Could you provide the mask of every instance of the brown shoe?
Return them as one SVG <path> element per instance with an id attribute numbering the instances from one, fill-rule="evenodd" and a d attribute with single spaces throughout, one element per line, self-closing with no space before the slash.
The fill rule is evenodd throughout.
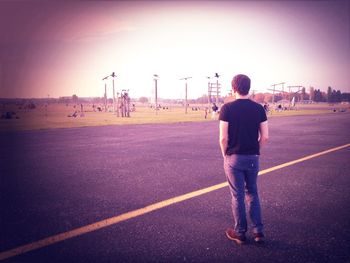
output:
<path id="1" fill-rule="evenodd" d="M 254 240 L 255 242 L 260 244 L 263 243 L 264 243 L 264 234 L 262 233 L 255 233 L 253 234 L 254 236 Z"/>
<path id="2" fill-rule="evenodd" d="M 246 239 L 245 235 L 244 234 L 242 235 L 237 235 L 233 229 L 232 228 L 228 228 L 225 233 L 226 233 L 227 238 L 231 240 L 236 242 L 237 244 L 241 244 L 245 243 Z"/>

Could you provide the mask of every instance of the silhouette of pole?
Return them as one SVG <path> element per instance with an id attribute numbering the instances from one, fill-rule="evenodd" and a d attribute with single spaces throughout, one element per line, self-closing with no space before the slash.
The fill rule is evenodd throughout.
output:
<path id="1" fill-rule="evenodd" d="M 193 77 L 186 77 L 179 80 L 185 80 L 185 114 L 187 114 L 188 103 L 187 100 L 187 95 L 188 91 L 187 86 L 187 80 Z"/>
<path id="2" fill-rule="evenodd" d="M 105 99 L 104 97 L 105 101 L 104 99 L 105 108 L 105 112 L 107 112 L 107 84 L 105 81 Z"/>
<path id="3" fill-rule="evenodd" d="M 102 79 L 104 81 L 105 85 L 104 101 L 105 107 L 105 112 L 107 112 L 107 85 L 106 80 L 107 80 L 109 76 L 106 76 L 106 77 Z"/>
<path id="4" fill-rule="evenodd" d="M 113 112 L 115 115 L 116 111 L 115 98 L 115 90 L 114 83 L 114 79 L 116 76 L 114 72 L 111 73 L 113 74 L 109 75 L 113 78 L 112 81 L 113 85 L 112 83 L 113 87 Z M 119 118 L 119 112 L 118 110 L 117 115 Z"/>
<path id="5" fill-rule="evenodd" d="M 159 78 L 160 77 L 156 74 L 152 75 L 154 76 L 155 86 L 155 106 L 156 116 L 158 113 L 158 104 L 157 89 L 157 81 Z"/>
<path id="6" fill-rule="evenodd" d="M 218 83 L 219 74 L 217 73 L 215 73 L 215 77 L 217 78 L 216 85 L 217 90 L 216 94 L 217 92 L 216 97 L 216 105 L 218 105 L 219 101 L 219 81 Z"/>

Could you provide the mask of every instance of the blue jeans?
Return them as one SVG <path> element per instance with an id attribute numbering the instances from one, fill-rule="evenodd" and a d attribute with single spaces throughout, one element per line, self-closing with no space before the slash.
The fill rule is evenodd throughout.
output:
<path id="1" fill-rule="evenodd" d="M 263 226 L 261 218 L 261 211 L 257 185 L 257 179 L 259 168 L 259 156 L 255 155 L 231 155 L 229 156 L 225 156 L 224 161 L 224 168 L 228 183 L 232 199 L 231 204 L 234 222 L 234 229 L 237 235 L 243 235 L 247 230 L 247 221 L 246 216 L 245 197 L 247 202 L 249 216 L 252 224 L 252 229 L 254 233 L 263 233 Z"/>

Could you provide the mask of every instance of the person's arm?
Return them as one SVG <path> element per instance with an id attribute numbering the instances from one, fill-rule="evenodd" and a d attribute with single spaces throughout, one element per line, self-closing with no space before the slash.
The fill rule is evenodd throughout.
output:
<path id="1" fill-rule="evenodd" d="M 267 142 L 269 137 L 268 128 L 268 122 L 267 120 L 265 121 L 260 123 L 260 129 L 259 127 L 260 136 L 259 140 L 260 150 Z"/>
<path id="2" fill-rule="evenodd" d="M 220 131 L 220 136 L 219 141 L 222 154 L 223 157 L 225 157 L 228 144 L 228 129 L 229 123 L 221 120 L 220 121 L 219 127 Z"/>

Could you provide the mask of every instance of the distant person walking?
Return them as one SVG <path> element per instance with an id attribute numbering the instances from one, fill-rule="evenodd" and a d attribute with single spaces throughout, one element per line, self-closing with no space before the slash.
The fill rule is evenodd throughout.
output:
<path id="1" fill-rule="evenodd" d="M 208 107 L 205 107 L 204 112 L 205 110 L 205 119 L 207 119 L 208 113 Z"/>
<path id="2" fill-rule="evenodd" d="M 259 168 L 259 157 L 261 147 L 267 142 L 268 136 L 268 124 L 265 110 L 260 104 L 256 103 L 249 99 L 250 81 L 249 77 L 240 74 L 235 76 L 232 81 L 232 88 L 236 96 L 236 100 L 223 105 L 221 109 L 219 118 L 220 122 L 220 146 L 224 162 L 224 170 L 228 182 L 231 195 L 231 204 L 234 223 L 233 228 L 226 229 L 226 236 L 240 245 L 246 241 L 247 224 L 245 202 L 246 198 L 249 215 L 252 225 L 254 240 L 259 243 L 263 242 L 264 238 L 260 204 L 257 185 L 257 179 Z"/>

